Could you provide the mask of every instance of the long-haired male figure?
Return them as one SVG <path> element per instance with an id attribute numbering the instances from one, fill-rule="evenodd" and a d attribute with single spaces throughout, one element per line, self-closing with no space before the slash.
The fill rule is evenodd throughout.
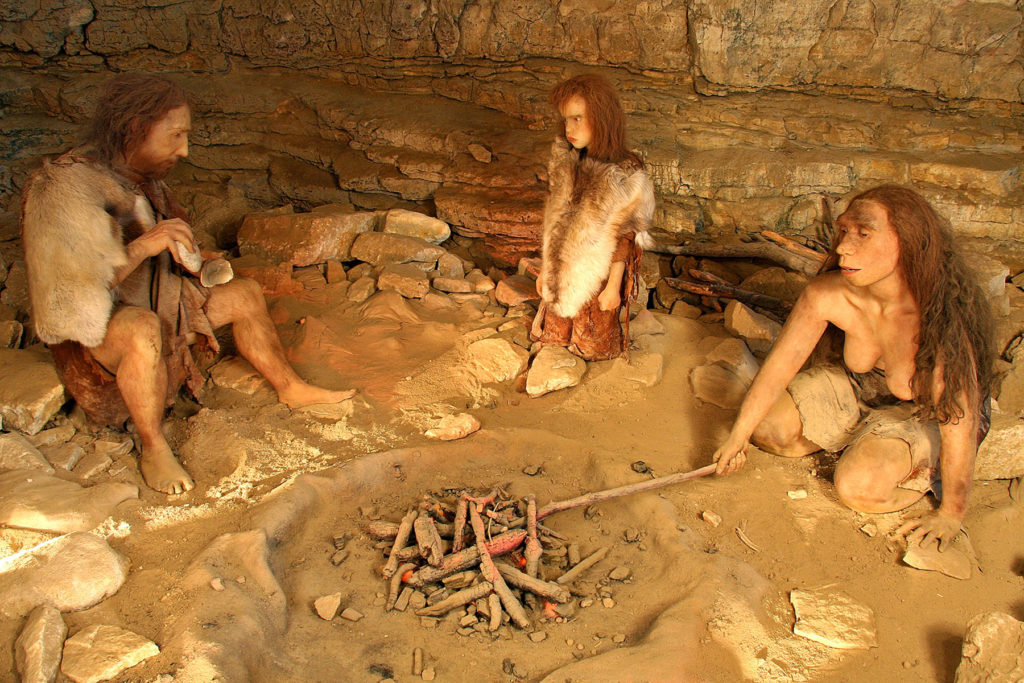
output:
<path id="1" fill-rule="evenodd" d="M 720 474 L 735 471 L 744 465 L 749 442 L 777 455 L 799 457 L 823 449 L 843 453 L 834 472 L 838 497 L 852 509 L 872 513 L 891 512 L 909 507 L 941 481 L 940 508 L 911 520 L 900 530 L 924 545 L 937 543 L 940 550 L 958 534 L 965 517 L 977 448 L 988 429 L 988 398 L 993 369 L 992 322 L 987 301 L 956 248 L 950 226 L 915 190 L 889 184 L 858 194 L 837 221 L 837 234 L 823 273 L 807 285 L 748 392 L 729 435 L 714 455 Z M 829 328 L 841 337 L 841 349 L 835 363 L 799 371 Z"/>
<path id="2" fill-rule="evenodd" d="M 207 289 L 192 275 L 199 253 L 185 212 L 172 198 L 162 178 L 188 153 L 191 112 L 186 94 L 171 81 L 157 76 L 126 74 L 113 78 L 100 98 L 83 146 L 73 149 L 34 172 L 23 190 L 22 231 L 36 333 L 49 345 L 64 385 L 94 423 L 116 425 L 131 417 L 141 441 L 140 470 L 149 487 L 168 494 L 187 492 L 195 485 L 172 452 L 160 429 L 166 409 L 184 383 L 195 393 L 203 383 L 192 352 L 218 350 L 213 330 L 231 324 L 238 351 L 270 382 L 282 402 L 292 407 L 341 401 L 353 395 L 353 391 L 332 391 L 312 386 L 301 379 L 287 361 L 258 283 L 240 278 Z"/>

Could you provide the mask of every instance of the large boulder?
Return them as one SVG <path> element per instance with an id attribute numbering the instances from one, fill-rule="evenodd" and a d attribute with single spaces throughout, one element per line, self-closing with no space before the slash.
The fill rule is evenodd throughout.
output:
<path id="1" fill-rule="evenodd" d="M 351 258 L 350 250 L 357 236 L 373 229 L 377 220 L 374 212 L 358 212 L 352 213 L 339 210 L 292 214 L 260 213 L 247 215 L 238 233 L 239 250 L 244 255 L 253 254 L 277 264 L 287 263 L 296 266 L 305 266 L 320 263 L 332 258 L 343 260 Z"/>
<path id="2" fill-rule="evenodd" d="M 445 253 L 444 249 L 416 237 L 374 232 L 368 232 L 359 236 L 352 245 L 351 257 L 377 266 L 415 262 L 434 263 Z"/>
<path id="3" fill-rule="evenodd" d="M 58 377 L 50 354 L 44 350 L 0 349 L 0 414 L 5 428 L 12 428 L 28 434 L 37 434 L 62 406 L 65 401 L 65 390 Z"/>

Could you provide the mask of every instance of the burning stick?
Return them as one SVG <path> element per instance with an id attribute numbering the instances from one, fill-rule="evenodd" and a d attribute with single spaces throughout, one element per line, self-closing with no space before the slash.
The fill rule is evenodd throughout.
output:
<path id="1" fill-rule="evenodd" d="M 549 504 L 540 509 L 537 514 L 537 519 L 541 520 L 553 514 L 577 507 L 589 505 L 619 497 L 649 490 L 702 477 L 714 473 L 717 464 L 714 463 L 689 472 L 673 474 L 615 488 L 586 494 L 575 498 Z"/>
<path id="2" fill-rule="evenodd" d="M 418 515 L 416 508 L 410 508 L 402 520 L 397 531 L 389 558 L 382 571 L 386 578 L 390 578 L 396 571 L 398 564 L 398 554 L 401 549 L 405 547 L 413 527 L 414 522 Z"/>
<path id="3" fill-rule="evenodd" d="M 407 572 L 410 574 L 416 569 L 416 565 L 412 563 L 404 563 L 399 566 L 390 580 L 388 600 L 386 606 L 386 611 L 391 611 L 394 607 L 396 603 L 402 586 L 403 580 Z"/>
<path id="4" fill-rule="evenodd" d="M 422 557 L 432 566 L 440 565 L 443 555 L 443 544 L 434 521 L 427 511 L 422 511 L 414 522 L 413 527 L 418 548 Z"/>
<path id="5" fill-rule="evenodd" d="M 457 592 L 445 599 L 438 602 L 432 606 L 428 606 L 416 611 L 416 615 L 434 617 L 443 615 L 452 609 L 470 603 L 491 593 L 493 586 L 490 582 L 484 581 Z"/>
<path id="6" fill-rule="evenodd" d="M 453 532 L 452 552 L 458 552 L 463 549 L 464 541 L 464 533 L 468 509 L 468 501 L 462 497 L 458 502 L 454 523 Z"/>
<path id="7" fill-rule="evenodd" d="M 524 555 L 526 560 L 526 574 L 531 577 L 537 577 L 539 572 L 540 561 L 543 554 L 543 550 L 537 536 L 537 512 L 536 499 L 534 495 L 530 494 L 527 500 L 527 528 L 528 538 L 526 544 Z"/>
<path id="8" fill-rule="evenodd" d="M 531 625 L 524 609 L 508 587 L 504 580 L 495 567 L 486 545 L 485 538 L 485 531 L 482 519 L 476 507 L 470 507 L 470 521 L 476 537 L 475 541 L 479 552 L 482 572 L 485 578 L 490 580 L 503 605 L 513 621 L 521 628 L 527 628 Z"/>
<path id="9" fill-rule="evenodd" d="M 558 603 L 566 603 L 570 598 L 570 591 L 561 585 L 530 576 L 502 562 L 495 562 L 495 566 L 504 579 L 511 585 L 533 593 L 539 596 Z"/>
<path id="10" fill-rule="evenodd" d="M 407 583 L 411 586 L 416 587 L 439 581 L 447 576 L 474 566 L 479 563 L 479 548 L 474 546 L 444 557 L 439 567 L 424 567 L 415 572 Z M 513 530 L 494 537 L 491 542 L 486 544 L 491 557 L 495 557 L 506 554 L 519 547 L 526 537 L 526 530 Z"/>
<path id="11" fill-rule="evenodd" d="M 585 571 L 597 563 L 607 555 L 608 550 L 605 546 L 584 559 L 578 564 L 556 579 L 556 583 L 560 585 L 565 585 L 574 581 Z"/>

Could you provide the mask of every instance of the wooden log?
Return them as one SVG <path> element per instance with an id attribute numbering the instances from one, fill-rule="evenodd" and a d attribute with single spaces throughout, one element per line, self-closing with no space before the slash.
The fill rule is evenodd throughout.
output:
<path id="1" fill-rule="evenodd" d="M 769 242 L 762 242 L 731 244 L 717 244 L 702 242 L 695 242 L 676 246 L 656 245 L 647 251 L 667 254 L 717 258 L 760 258 L 772 261 L 792 270 L 814 276 L 817 272 L 820 262 L 793 253 L 776 244 Z"/>
<path id="2" fill-rule="evenodd" d="M 498 594 L 502 604 L 514 623 L 521 628 L 529 628 L 531 624 L 525 611 L 496 568 L 485 543 L 486 533 L 481 516 L 476 506 L 472 506 L 469 511 L 471 523 L 480 557 L 481 571 L 484 577 L 492 583 L 494 592 Z"/>
<path id="3" fill-rule="evenodd" d="M 735 299 L 751 306 L 786 311 L 791 310 L 792 304 L 787 301 L 727 284 L 717 278 L 699 283 L 676 278 L 665 278 L 666 283 L 677 289 L 704 296 L 722 297 Z M 695 270 L 690 273 L 699 278 L 704 279 L 711 274 Z"/>
<path id="4" fill-rule="evenodd" d="M 417 544 L 421 555 L 431 566 L 439 566 L 443 556 L 443 542 L 437 530 L 435 522 L 428 512 L 422 511 L 416 519 L 413 526 Z"/>
<path id="5" fill-rule="evenodd" d="M 537 577 L 539 572 L 540 562 L 543 554 L 543 550 L 537 535 L 537 508 L 535 494 L 529 494 L 527 501 L 527 539 L 524 554 L 526 562 L 526 574 L 531 577 Z"/>
<path id="6" fill-rule="evenodd" d="M 502 610 L 499 596 L 492 592 L 488 597 L 489 622 L 488 627 L 488 631 L 493 633 L 500 628 L 502 621 Z"/>
<path id="7" fill-rule="evenodd" d="M 492 592 L 494 586 L 489 582 L 485 581 L 459 591 L 433 605 L 425 607 L 415 612 L 416 615 L 434 617 L 443 615 L 452 609 L 465 605 L 487 595 Z"/>
<path id="8" fill-rule="evenodd" d="M 452 547 L 452 552 L 458 552 L 462 550 L 464 546 L 464 534 L 467 517 L 468 507 L 468 501 L 462 497 L 458 502 L 456 513 L 453 526 Z"/>
<path id="9" fill-rule="evenodd" d="M 474 566 L 479 563 L 479 551 L 476 545 L 455 553 L 451 553 L 443 558 L 440 567 L 424 567 L 415 572 L 407 582 L 409 586 L 417 587 L 442 580 L 447 576 Z M 526 530 L 519 529 L 507 532 L 494 537 L 487 545 L 491 557 L 504 555 L 518 548 L 526 538 Z"/>
<path id="10" fill-rule="evenodd" d="M 528 591 L 548 600 L 560 603 L 567 602 L 571 596 L 570 591 L 561 585 L 528 575 L 503 562 L 495 562 L 495 566 L 507 582 L 515 587 Z"/>
<path id="11" fill-rule="evenodd" d="M 412 531 L 413 524 L 418 515 L 416 508 L 410 508 L 402 520 L 398 527 L 389 558 L 382 570 L 385 578 L 390 578 L 395 572 L 398 566 L 398 553 L 405 546 Z"/>
<path id="12" fill-rule="evenodd" d="M 760 234 L 772 242 L 796 254 L 821 264 L 825 261 L 827 255 L 810 248 L 774 231 L 768 230 L 764 230 Z"/>
<path id="13" fill-rule="evenodd" d="M 400 565 L 390 579 L 388 600 L 386 606 L 386 611 L 391 611 L 394 607 L 397 601 L 402 585 L 402 576 L 408 571 L 412 571 L 416 569 L 416 565 L 412 563 L 405 563 Z"/>
<path id="14" fill-rule="evenodd" d="M 715 472 L 716 463 L 708 465 L 689 472 L 677 473 L 623 486 L 587 494 L 563 501 L 548 504 L 538 511 L 536 519 L 540 520 L 558 512 L 607 500 L 650 490 L 706 476 Z"/>
<path id="15" fill-rule="evenodd" d="M 605 557 L 609 550 L 605 547 L 596 551 L 556 579 L 556 583 L 560 585 L 571 583 L 577 579 L 584 572 Z"/>
<path id="16" fill-rule="evenodd" d="M 392 540 L 396 537 L 400 524 L 381 520 L 376 520 L 368 523 L 365 527 L 366 533 L 372 537 L 379 540 Z M 451 538 L 453 533 L 453 524 L 447 523 L 435 522 L 435 526 L 442 538 Z"/>

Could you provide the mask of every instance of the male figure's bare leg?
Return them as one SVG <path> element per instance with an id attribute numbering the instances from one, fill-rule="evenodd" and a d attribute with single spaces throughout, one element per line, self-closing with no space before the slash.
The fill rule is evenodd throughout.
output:
<path id="1" fill-rule="evenodd" d="M 823 449 L 803 436 L 803 426 L 799 412 L 788 391 L 783 393 L 769 411 L 765 418 L 755 429 L 750 440 L 761 449 L 773 454 L 786 457 L 802 457 Z"/>
<path id="2" fill-rule="evenodd" d="M 195 487 L 193 481 L 181 466 L 163 435 L 162 425 L 167 389 L 167 373 L 162 356 L 162 343 L 159 319 L 150 311 L 134 307 L 125 307 L 116 311 L 109 322 L 106 335 L 101 345 L 90 350 L 93 357 L 102 365 L 115 374 L 118 387 L 140 437 L 142 448 L 139 461 L 140 470 L 147 484 L 155 490 L 169 494 L 183 493 Z"/>
<path id="3" fill-rule="evenodd" d="M 838 462 L 834 476 L 837 493 L 844 504 L 855 510 L 870 513 L 885 513 L 905 509 L 922 498 L 925 493 L 898 487 L 911 472 L 912 463 L 910 447 L 904 440 L 896 438 L 882 438 L 870 436 L 861 440 L 847 449 Z"/>
<path id="4" fill-rule="evenodd" d="M 266 303 L 259 285 L 254 280 L 238 278 L 228 283 L 211 288 L 205 309 L 210 324 L 215 328 L 230 324 L 238 350 L 268 381 L 276 391 L 281 402 L 293 408 L 320 403 L 336 403 L 355 395 L 355 390 L 333 391 L 311 385 L 300 378 L 288 362 L 276 330 L 267 310 Z"/>

